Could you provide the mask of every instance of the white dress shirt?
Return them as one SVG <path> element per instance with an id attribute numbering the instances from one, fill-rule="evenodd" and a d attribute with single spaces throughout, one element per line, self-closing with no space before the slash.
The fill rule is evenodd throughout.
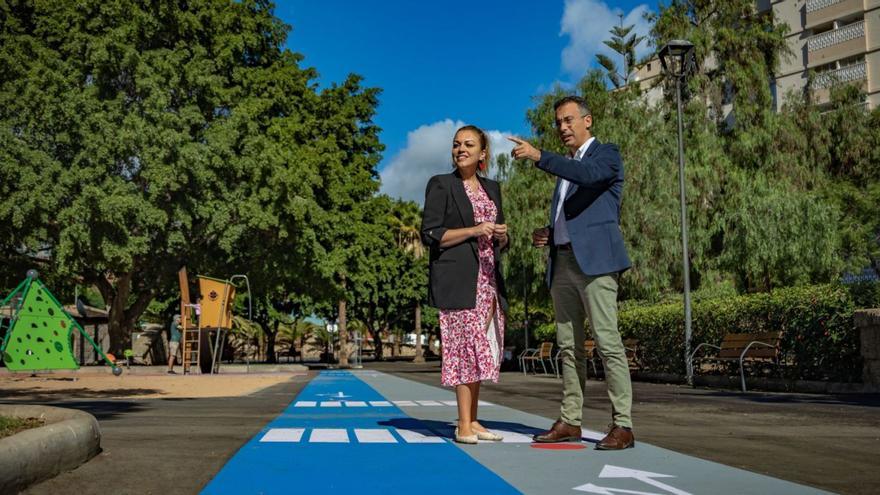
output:
<path id="1" fill-rule="evenodd" d="M 563 204 L 570 186 L 570 182 L 566 179 L 560 178 L 559 194 L 555 216 L 554 227 L 554 245 L 569 244 L 571 241 L 567 228 L 565 218 L 563 212 Z M 583 156 L 595 138 L 591 136 L 574 154 L 573 159 L 580 161 Z"/>

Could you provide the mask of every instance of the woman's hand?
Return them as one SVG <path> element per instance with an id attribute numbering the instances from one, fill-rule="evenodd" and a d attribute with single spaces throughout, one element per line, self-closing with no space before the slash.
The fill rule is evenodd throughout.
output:
<path id="1" fill-rule="evenodd" d="M 496 224 L 491 222 L 483 222 L 471 228 L 473 237 L 479 237 L 483 236 L 488 237 L 492 236 L 496 228 Z"/>
<path id="2" fill-rule="evenodd" d="M 502 241 L 507 238 L 507 228 L 506 224 L 495 224 L 495 227 L 493 233 L 494 238 L 500 241 Z"/>

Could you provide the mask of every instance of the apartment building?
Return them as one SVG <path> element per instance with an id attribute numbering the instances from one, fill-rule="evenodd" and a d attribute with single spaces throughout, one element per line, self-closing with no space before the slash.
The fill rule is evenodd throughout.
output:
<path id="1" fill-rule="evenodd" d="M 866 94 L 866 103 L 869 108 L 876 108 L 880 103 L 880 0 L 758 0 L 758 10 L 765 12 L 772 10 L 776 22 L 784 22 L 791 28 L 786 38 L 793 56 L 780 59 L 780 66 L 772 85 L 778 110 L 787 92 L 803 90 L 808 83 L 808 73 L 813 70 L 815 76 L 811 84 L 820 104 L 829 101 L 829 87 L 836 81 L 860 85 Z"/>
<path id="2" fill-rule="evenodd" d="M 771 83 L 776 109 L 780 109 L 786 94 L 792 91 L 799 92 L 806 88 L 810 71 L 816 73 L 811 84 L 820 104 L 829 102 L 829 88 L 835 81 L 859 84 L 866 94 L 866 105 L 872 109 L 880 106 L 880 0 L 757 0 L 758 12 L 772 13 L 776 22 L 783 22 L 789 25 L 787 40 L 792 55 L 781 59 L 778 71 Z M 662 89 L 656 84 L 662 75 L 659 60 L 653 59 L 636 71 L 634 77 L 648 102 L 652 105 L 663 97 Z"/>

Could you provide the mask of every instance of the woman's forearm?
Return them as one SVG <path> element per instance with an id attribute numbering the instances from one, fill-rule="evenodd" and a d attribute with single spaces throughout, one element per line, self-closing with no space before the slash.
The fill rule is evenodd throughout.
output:
<path id="1" fill-rule="evenodd" d="M 473 237 L 474 237 L 474 228 L 465 227 L 467 228 L 452 229 L 448 229 L 444 234 L 441 240 L 440 245 L 441 248 L 448 248 L 459 244 Z"/>

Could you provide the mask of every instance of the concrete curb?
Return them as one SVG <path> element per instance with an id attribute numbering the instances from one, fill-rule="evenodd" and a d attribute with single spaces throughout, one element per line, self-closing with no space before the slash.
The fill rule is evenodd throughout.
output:
<path id="1" fill-rule="evenodd" d="M 0 493 L 17 493 L 32 484 L 52 477 L 63 471 L 72 470 L 93 457 L 100 451 L 100 431 L 96 418 L 90 414 L 78 410 L 44 406 L 14 405 L 0 405 L 0 415 L 15 417 L 36 417 L 44 419 L 46 424 L 41 427 L 29 429 L 0 440 Z"/>

